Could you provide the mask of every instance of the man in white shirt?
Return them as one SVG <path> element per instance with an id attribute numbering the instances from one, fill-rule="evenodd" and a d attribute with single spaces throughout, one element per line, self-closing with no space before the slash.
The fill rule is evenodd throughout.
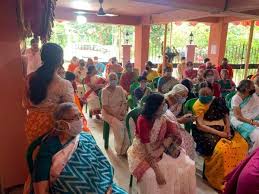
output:
<path id="1" fill-rule="evenodd" d="M 41 58 L 40 54 L 39 43 L 38 39 L 32 39 L 31 42 L 31 48 L 30 48 L 25 51 L 25 55 L 27 58 L 27 75 L 35 71 L 42 65 Z"/>

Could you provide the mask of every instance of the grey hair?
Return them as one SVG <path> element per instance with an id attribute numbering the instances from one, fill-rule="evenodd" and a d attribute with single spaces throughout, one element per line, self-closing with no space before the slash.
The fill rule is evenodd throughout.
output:
<path id="1" fill-rule="evenodd" d="M 73 108 L 77 108 L 77 107 L 74 103 L 68 102 L 64 102 L 66 103 L 62 103 L 58 105 L 54 112 L 53 117 L 55 121 L 62 120 L 64 116 L 67 112 Z"/>
<path id="2" fill-rule="evenodd" d="M 244 93 L 248 88 L 249 90 L 250 86 L 254 84 L 251 80 L 242 80 L 239 84 L 237 88 L 237 91 L 241 93 Z"/>
<path id="3" fill-rule="evenodd" d="M 118 77 L 116 73 L 115 72 L 111 72 L 108 76 L 108 77 L 110 81 L 110 77 L 113 75 L 117 77 L 115 78 L 118 79 Z"/>

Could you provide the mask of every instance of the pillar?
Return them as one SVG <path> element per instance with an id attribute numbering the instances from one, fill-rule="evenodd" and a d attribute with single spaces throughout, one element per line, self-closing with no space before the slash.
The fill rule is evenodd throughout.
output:
<path id="1" fill-rule="evenodd" d="M 138 68 L 141 73 L 144 71 L 145 67 L 145 62 L 148 61 L 149 47 L 150 25 L 141 25 L 143 24 L 135 26 L 135 68 Z"/>
<path id="2" fill-rule="evenodd" d="M 196 45 L 187 45 L 186 47 L 187 51 L 186 56 L 187 61 L 189 61 L 194 62 L 195 52 Z"/>
<path id="3" fill-rule="evenodd" d="M 210 32 L 208 50 L 208 56 L 214 65 L 215 63 L 216 67 L 217 65 L 221 64 L 222 58 L 224 58 L 225 53 L 226 43 L 228 28 L 228 23 L 224 23 L 223 18 L 217 23 L 215 23 L 211 24 L 210 28 Z"/>
<path id="4" fill-rule="evenodd" d="M 122 63 L 123 61 L 123 66 L 124 66 L 130 61 L 131 49 L 132 46 L 130 45 L 122 45 L 123 50 L 122 48 L 123 57 L 122 55 L 123 58 Z"/>
<path id="5" fill-rule="evenodd" d="M 0 70 L 1 74 L 0 79 L 1 96 L 0 105 L 1 108 L 0 115 L 0 169 L 1 187 L 8 188 L 19 184 L 23 184 L 26 176 L 27 175 L 25 158 L 26 142 L 24 129 L 25 117 L 25 112 L 22 106 L 22 97 L 24 86 L 24 82 L 22 72 L 21 57 L 20 52 L 19 29 L 18 29 L 16 12 L 18 0 L 9 0 L 1 4 L 0 10 L 1 15 L 0 20 L 1 31 L 0 29 Z"/>

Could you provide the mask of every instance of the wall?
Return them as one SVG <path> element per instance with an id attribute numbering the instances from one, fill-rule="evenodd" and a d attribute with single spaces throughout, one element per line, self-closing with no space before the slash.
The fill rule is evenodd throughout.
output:
<path id="1" fill-rule="evenodd" d="M 0 73 L 1 71 L 0 82 L 1 94 L 0 105 L 1 109 L 0 114 L 0 169 L 1 183 L 5 188 L 19 184 L 23 184 L 26 174 L 25 155 L 26 143 L 24 130 L 25 114 L 24 110 L 22 108 L 21 103 L 24 85 L 22 74 L 21 57 L 20 58 L 19 44 L 18 29 L 16 17 L 16 0 L 8 0 L 1 4 L 0 9 L 1 16 L 0 19 L 0 24 L 1 28 L 0 33 Z"/>

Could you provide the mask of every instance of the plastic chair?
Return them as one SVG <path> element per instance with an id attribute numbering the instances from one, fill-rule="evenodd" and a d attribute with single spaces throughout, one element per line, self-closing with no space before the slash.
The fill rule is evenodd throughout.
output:
<path id="1" fill-rule="evenodd" d="M 226 104 L 229 109 L 231 109 L 231 101 L 233 97 L 233 96 L 238 92 L 234 91 L 230 93 L 225 97 Z"/>
<path id="2" fill-rule="evenodd" d="M 137 101 L 134 95 L 134 93 L 135 89 L 139 87 L 141 85 L 137 82 L 133 83 L 130 85 L 130 95 L 128 97 L 128 105 L 131 109 L 135 109 L 133 108 L 137 107 Z"/>
<path id="3" fill-rule="evenodd" d="M 143 107 L 146 102 L 148 96 L 149 95 L 145 96 L 141 99 L 140 104 L 141 107 Z"/>
<path id="4" fill-rule="evenodd" d="M 157 77 L 152 81 L 154 85 L 155 90 L 158 86 L 158 81 L 160 78 L 161 77 Z"/>
<path id="5" fill-rule="evenodd" d="M 130 144 L 132 144 L 132 140 L 130 127 L 129 122 L 129 121 L 131 117 L 134 121 L 136 125 L 138 117 L 140 114 L 141 108 L 136 108 L 132 110 L 127 114 L 126 119 L 126 127 L 128 132 L 128 136 L 130 141 Z M 130 178 L 129 188 L 130 187 L 132 187 L 133 180 L 133 176 L 131 173 Z"/>
<path id="6" fill-rule="evenodd" d="M 184 114 L 191 113 L 193 113 L 193 106 L 197 99 L 198 98 L 194 98 L 189 100 L 184 104 L 183 110 Z M 185 128 L 185 130 L 187 130 L 190 134 L 190 132 L 192 128 L 193 123 L 191 122 L 189 123 L 184 124 Z"/>

